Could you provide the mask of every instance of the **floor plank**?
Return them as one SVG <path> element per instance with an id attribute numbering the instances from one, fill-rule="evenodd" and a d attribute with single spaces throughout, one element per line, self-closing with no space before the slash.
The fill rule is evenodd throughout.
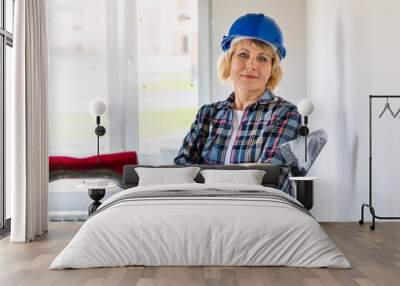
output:
<path id="1" fill-rule="evenodd" d="M 57 254 L 62 250 L 80 228 L 81 223 L 49 223 L 49 233 L 31 243 L 10 244 L 8 238 L 0 240 L 0 285 L 4 286 L 13 285 L 83 285 L 87 286 L 94 285 L 178 286 L 183 285 L 206 286 L 225 285 L 234 286 L 297 285 L 313 286 L 326 285 L 339 285 L 384 286 L 400 285 L 400 222 L 379 222 L 375 231 L 370 231 L 367 225 L 360 226 L 356 223 L 320 223 L 330 237 L 344 253 L 352 264 L 353 269 L 315 269 L 280 267 L 145 267 L 141 266 L 76 270 L 64 270 L 50 271 L 48 267 Z"/>

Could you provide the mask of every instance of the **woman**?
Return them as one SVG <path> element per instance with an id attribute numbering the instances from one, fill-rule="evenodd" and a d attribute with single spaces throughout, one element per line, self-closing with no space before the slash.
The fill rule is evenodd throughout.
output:
<path id="1" fill-rule="evenodd" d="M 228 35 L 224 37 L 221 45 L 224 53 L 220 58 L 218 65 L 219 79 L 231 81 L 235 90 L 226 100 L 206 105 L 201 107 L 189 132 L 184 139 L 183 144 L 175 160 L 175 164 L 183 165 L 194 164 L 226 164 L 249 163 L 268 163 L 280 165 L 286 164 L 278 145 L 296 138 L 301 121 L 301 117 L 295 105 L 273 94 L 273 90 L 277 87 L 282 75 L 280 62 L 286 55 L 281 31 L 274 20 L 262 14 L 246 14 L 235 21 L 229 30 Z M 278 188 L 292 195 L 288 170 L 283 170 Z"/>

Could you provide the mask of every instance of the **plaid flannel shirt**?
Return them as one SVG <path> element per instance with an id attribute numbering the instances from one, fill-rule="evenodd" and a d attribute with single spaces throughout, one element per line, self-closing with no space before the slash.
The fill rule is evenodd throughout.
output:
<path id="1" fill-rule="evenodd" d="M 298 129 L 301 123 L 301 117 L 297 110 L 296 106 L 270 92 L 266 91 L 258 101 L 246 107 L 239 128 L 232 150 L 230 160 L 231 164 L 240 163 L 268 163 L 276 165 L 285 165 L 285 160 L 279 148 L 280 144 L 296 139 Z M 199 111 L 194 122 L 185 138 L 178 154 L 174 161 L 178 165 L 203 164 L 224 164 L 225 156 L 232 131 L 234 92 L 226 100 L 202 106 Z M 280 178 L 279 189 L 293 196 L 293 192 L 289 178 L 289 169 L 283 167 Z"/>

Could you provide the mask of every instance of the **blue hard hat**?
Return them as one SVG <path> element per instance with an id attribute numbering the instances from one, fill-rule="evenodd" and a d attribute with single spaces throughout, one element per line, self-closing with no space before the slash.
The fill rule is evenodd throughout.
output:
<path id="1" fill-rule="evenodd" d="M 240 17 L 233 23 L 228 32 L 228 35 L 224 36 L 221 45 L 223 51 L 226 52 L 230 47 L 232 40 L 238 37 L 242 37 L 260 40 L 269 44 L 276 48 L 276 50 L 281 60 L 286 56 L 286 50 L 284 46 L 282 33 L 279 27 L 273 19 L 260 13 L 261 14 L 247 14 Z"/>

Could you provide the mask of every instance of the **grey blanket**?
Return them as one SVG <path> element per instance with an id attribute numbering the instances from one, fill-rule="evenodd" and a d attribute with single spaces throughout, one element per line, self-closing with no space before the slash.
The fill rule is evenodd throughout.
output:
<path id="1" fill-rule="evenodd" d="M 240 200 L 243 199 L 249 200 L 254 199 L 274 202 L 291 206 L 308 215 L 312 216 L 306 208 L 298 202 L 289 199 L 283 196 L 280 196 L 274 193 L 266 191 L 252 190 L 229 191 L 225 190 L 219 190 L 215 188 L 206 189 L 208 188 L 200 190 L 174 190 L 152 191 L 143 191 L 133 192 L 122 196 L 106 204 L 101 206 L 98 210 L 92 213 L 91 217 L 106 210 L 111 207 L 126 201 L 138 201 L 160 199 L 189 200 L 194 198 L 197 199 L 204 199 L 209 200 L 214 198 L 219 199 L 227 198 Z"/>

